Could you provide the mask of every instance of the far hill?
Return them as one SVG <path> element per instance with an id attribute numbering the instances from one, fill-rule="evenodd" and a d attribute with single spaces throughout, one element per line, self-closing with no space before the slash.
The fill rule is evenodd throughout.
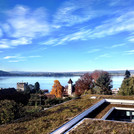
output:
<path id="1" fill-rule="evenodd" d="M 8 72 L 0 70 L 0 76 L 10 76 L 12 75 Z"/>
<path id="2" fill-rule="evenodd" d="M 81 76 L 86 73 L 92 73 L 92 71 L 88 71 L 74 72 L 32 72 L 18 71 L 14 71 L 8 72 L 0 70 L 0 76 L 41 76 L 52 77 L 50 76 L 56 77 L 71 76 Z M 112 71 L 106 71 L 109 72 L 111 76 L 124 76 L 126 70 L 116 70 Z M 129 70 L 131 74 L 134 74 L 134 70 Z"/>

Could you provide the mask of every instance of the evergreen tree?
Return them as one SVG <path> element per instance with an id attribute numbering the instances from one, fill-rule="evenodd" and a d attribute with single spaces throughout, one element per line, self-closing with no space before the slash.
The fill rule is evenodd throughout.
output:
<path id="1" fill-rule="evenodd" d="M 28 85 L 24 91 L 25 94 L 30 94 L 30 87 Z"/>
<path id="2" fill-rule="evenodd" d="M 100 94 L 112 94 L 111 90 L 112 86 L 111 83 L 112 81 L 110 76 L 108 72 L 105 72 L 104 74 L 103 72 L 97 80 L 95 84 L 96 85 L 95 88 L 99 90 L 101 90 L 96 92 L 100 92 Z"/>
<path id="3" fill-rule="evenodd" d="M 30 94 L 29 105 L 37 107 L 36 106 L 43 104 L 45 97 L 44 98 L 40 95 L 36 93 L 34 94 Z"/>
<path id="4" fill-rule="evenodd" d="M 131 73 L 130 75 L 130 71 L 126 70 L 125 75 L 125 79 L 130 77 Z"/>
<path id="5" fill-rule="evenodd" d="M 40 89 L 40 85 L 39 82 L 36 82 L 34 88 L 36 92 L 37 93 L 38 93 Z"/>
<path id="6" fill-rule="evenodd" d="M 123 96 L 130 95 L 134 95 L 134 77 L 129 77 L 131 78 L 124 79 L 122 83 L 121 87 L 119 91 L 119 95 L 125 95 Z"/>

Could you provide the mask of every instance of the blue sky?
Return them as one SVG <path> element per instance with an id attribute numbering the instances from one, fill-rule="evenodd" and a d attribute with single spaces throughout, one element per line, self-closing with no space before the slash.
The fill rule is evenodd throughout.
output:
<path id="1" fill-rule="evenodd" d="M 13 71 L 50 71 L 54 72 L 75 71 L 89 71 L 98 69 L 107 70 L 113 70 L 134 69 L 134 19 L 134 0 L 0 0 L 0 70 Z"/>

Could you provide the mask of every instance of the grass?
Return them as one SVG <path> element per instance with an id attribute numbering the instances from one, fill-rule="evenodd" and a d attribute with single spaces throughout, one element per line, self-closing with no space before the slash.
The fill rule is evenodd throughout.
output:
<path id="1" fill-rule="evenodd" d="M 79 99 L 72 100 L 70 101 L 53 108 L 46 110 L 42 112 L 39 112 L 30 116 L 26 117 L 21 119 L 16 122 L 5 125 L 0 126 L 0 133 L 3 134 L 20 134 L 24 133 L 31 134 L 44 134 L 49 133 L 53 130 L 57 128 L 59 126 L 68 121 L 73 117 L 77 115 L 79 113 L 83 111 L 98 101 L 100 100 L 92 100 L 90 99 L 90 95 L 87 95 Z"/>
<path id="2" fill-rule="evenodd" d="M 70 134 L 134 134 L 134 123 L 127 123 L 117 122 L 107 121 L 97 120 L 85 119 L 83 123 L 81 124 L 75 129 L 70 132 Z"/>
<path id="3" fill-rule="evenodd" d="M 31 116 L 27 116 L 21 119 L 9 124 L 1 125 L 0 128 L 0 134 L 23 134 L 21 133 L 30 134 L 45 134 L 49 133 L 53 130 L 57 128 L 74 117 L 100 100 L 104 98 L 127 99 L 134 99 L 134 96 L 129 97 L 115 96 L 94 95 L 93 95 L 87 95 L 83 96 L 79 99 L 72 100 L 63 104 L 41 112 L 37 112 L 36 114 L 32 114 Z M 91 96 L 97 96 L 97 99 L 90 99 Z"/>

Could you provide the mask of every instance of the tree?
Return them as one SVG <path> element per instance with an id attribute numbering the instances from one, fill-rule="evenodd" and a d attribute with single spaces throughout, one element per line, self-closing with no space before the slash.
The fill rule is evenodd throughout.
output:
<path id="1" fill-rule="evenodd" d="M 35 107 L 39 105 L 43 105 L 46 98 L 47 97 L 40 95 L 42 94 L 33 93 L 35 94 L 30 94 L 29 104 L 28 102 L 28 104 L 32 106 L 36 106 Z"/>
<path id="2" fill-rule="evenodd" d="M 129 77 L 131 78 L 124 79 L 121 85 L 121 87 L 119 91 L 119 95 L 125 95 L 123 96 L 130 95 L 134 95 L 134 77 Z"/>
<path id="3" fill-rule="evenodd" d="M 56 96 L 56 98 L 61 98 L 63 93 L 63 87 L 58 80 L 55 80 L 54 83 L 53 87 L 52 85 L 52 89 L 50 93 L 51 94 L 52 94 Z"/>
<path id="4" fill-rule="evenodd" d="M 21 104 L 17 104 L 15 101 L 11 100 L 1 100 L 0 103 L 0 124 L 6 123 L 18 118 L 22 116 L 22 110 L 23 112 L 22 108 L 22 105 Z"/>
<path id="5" fill-rule="evenodd" d="M 40 89 L 40 85 L 39 82 L 36 82 L 34 87 L 37 93 L 38 93 Z"/>
<path id="6" fill-rule="evenodd" d="M 30 94 L 30 87 L 27 85 L 25 90 L 24 91 L 25 94 Z"/>
<path id="7" fill-rule="evenodd" d="M 103 74 L 108 73 L 106 71 L 100 70 L 95 70 L 91 75 L 95 82 L 96 82 L 99 77 Z"/>
<path id="8" fill-rule="evenodd" d="M 126 70 L 125 75 L 125 79 L 130 77 L 131 73 L 130 75 L 130 71 Z"/>
<path id="9" fill-rule="evenodd" d="M 92 89 L 93 87 L 93 80 L 90 74 L 88 73 L 84 74 L 84 75 L 80 77 L 81 78 L 77 80 L 75 84 L 75 93 L 76 95 L 80 95 L 84 93 L 84 92 Z"/>
<path id="10" fill-rule="evenodd" d="M 100 94 L 106 94 L 104 95 L 108 94 L 111 94 L 112 93 L 111 90 L 112 86 L 111 83 L 112 81 L 110 76 L 108 72 L 104 72 L 106 73 L 102 73 L 98 79 L 96 80 L 95 85 L 96 85 L 95 88 L 99 90 Z"/>

